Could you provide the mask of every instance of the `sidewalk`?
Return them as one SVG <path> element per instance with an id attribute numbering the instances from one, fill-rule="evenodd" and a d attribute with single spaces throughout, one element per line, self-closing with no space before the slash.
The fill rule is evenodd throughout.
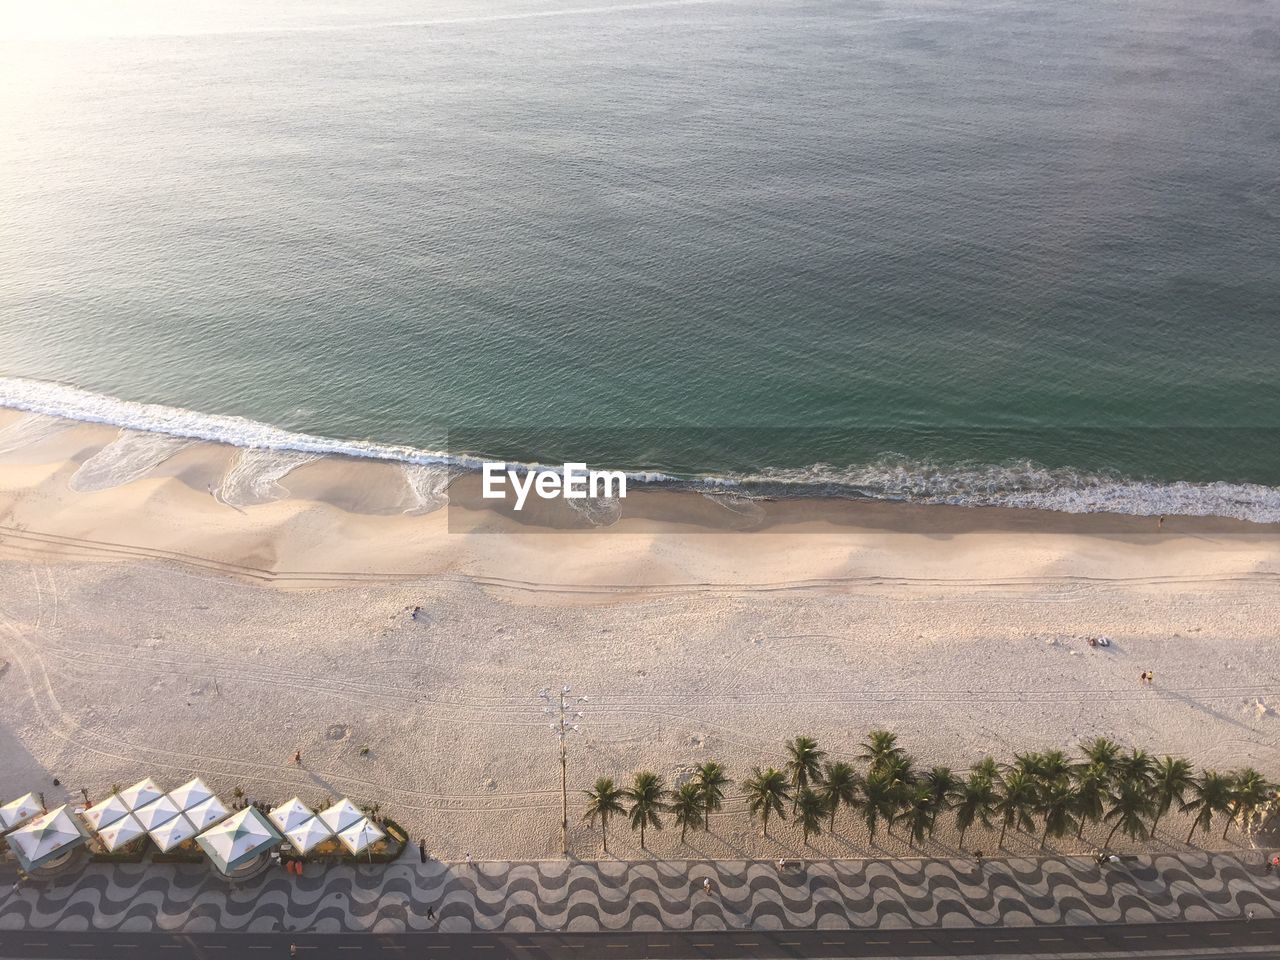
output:
<path id="1" fill-rule="evenodd" d="M 0 891 L 0 930 L 232 931 L 397 932 L 439 929 L 446 932 L 567 930 L 573 932 L 738 929 L 983 927 L 992 925 L 1085 924 L 1238 918 L 1251 909 L 1257 919 L 1280 917 L 1280 877 L 1234 854 L 1154 856 L 1102 869 L 1088 858 L 930 861 L 817 861 L 780 872 L 774 862 L 569 862 L 448 864 L 310 867 L 302 879 L 277 871 L 233 887 L 202 865 L 90 865 L 79 873 L 12 892 L 7 883 Z M 703 878 L 712 879 L 712 894 L 703 892 Z"/>

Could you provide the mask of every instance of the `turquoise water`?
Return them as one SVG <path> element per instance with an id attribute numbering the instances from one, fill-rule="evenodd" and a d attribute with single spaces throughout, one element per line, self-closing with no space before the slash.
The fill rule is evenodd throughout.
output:
<path id="1" fill-rule="evenodd" d="M 0 401 L 41 411 L 255 443 L 337 449 L 408 458 L 444 449 L 553 463 L 568 457 L 676 476 L 765 477 L 811 491 L 1150 512 L 1212 512 L 1280 518 L 1280 377 L 1280 6 L 1243 0 L 787 2 L 572 3 L 546 0 L 418 5 L 382 0 L 369 4 L 168 6 L 137 1 L 106 13 L 85 2 L 20 14 L 0 46 Z M 133 402 L 176 408 L 151 421 Z"/>

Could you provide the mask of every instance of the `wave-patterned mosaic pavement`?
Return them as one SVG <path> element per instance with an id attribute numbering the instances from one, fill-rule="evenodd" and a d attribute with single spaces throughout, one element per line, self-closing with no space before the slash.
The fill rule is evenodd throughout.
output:
<path id="1" fill-rule="evenodd" d="M 0 929 L 162 931 L 273 930 L 401 932 L 437 928 L 450 932 L 560 930 L 752 929 L 1083 924 L 1239 917 L 1251 909 L 1258 918 L 1280 916 L 1280 877 L 1235 855 L 1158 856 L 1100 868 L 1090 859 L 911 861 L 822 861 L 780 870 L 777 864 L 756 862 L 506 863 L 311 867 L 301 879 L 277 870 L 242 885 L 230 885 L 202 865 L 91 865 L 77 874 L 0 893 Z"/>

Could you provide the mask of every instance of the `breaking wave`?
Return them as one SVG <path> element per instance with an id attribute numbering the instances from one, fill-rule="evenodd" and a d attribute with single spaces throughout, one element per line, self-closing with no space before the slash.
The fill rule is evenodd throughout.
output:
<path id="1" fill-rule="evenodd" d="M 741 513 L 754 498 L 829 497 L 950 505 L 1038 509 L 1061 512 L 1225 517 L 1260 523 L 1280 523 L 1280 488 L 1253 483 L 1157 481 L 1065 468 L 1051 468 L 1029 461 L 998 464 L 947 464 L 887 454 L 871 462 L 842 467 L 822 463 L 801 469 L 765 469 L 741 475 L 679 475 L 639 470 L 629 473 L 630 483 L 692 490 L 725 499 L 725 507 Z M 121 400 L 58 384 L 0 376 L 0 404 L 38 416 L 0 430 L 6 449 L 38 441 L 55 430 L 54 424 L 74 420 L 113 425 L 129 431 L 85 462 L 72 480 L 76 489 L 100 489 L 139 477 L 193 440 L 211 441 L 259 451 L 285 451 L 276 457 L 245 452 L 223 480 L 219 496 L 238 505 L 261 502 L 279 493 L 278 481 L 292 469 L 320 456 L 335 455 L 402 462 L 411 500 L 406 513 L 426 513 L 447 503 L 447 486 L 459 473 L 480 468 L 483 457 L 363 441 L 334 439 L 290 431 L 241 417 L 204 414 L 179 408 Z M 589 517 L 593 523 L 610 523 L 608 506 Z"/>

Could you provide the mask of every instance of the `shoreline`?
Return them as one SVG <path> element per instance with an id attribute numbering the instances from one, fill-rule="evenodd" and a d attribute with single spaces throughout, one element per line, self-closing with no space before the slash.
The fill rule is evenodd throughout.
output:
<path id="1" fill-rule="evenodd" d="M 637 488 L 625 500 L 595 505 L 590 517 L 563 501 L 530 501 L 519 514 L 502 502 L 481 500 L 479 474 L 431 478 L 426 498 L 400 464 L 336 456 L 302 460 L 277 479 L 266 476 L 272 499 L 249 483 L 240 485 L 266 502 L 230 503 L 219 494 L 245 454 L 241 448 L 206 442 L 173 443 L 96 424 L 73 423 L 0 456 L 0 554 L 109 559 L 163 558 L 280 585 L 301 586 L 455 575 L 499 584 L 561 586 L 571 593 L 621 593 L 661 587 L 701 589 L 723 586 L 758 589 L 787 584 L 833 587 L 880 578 L 959 583 L 971 580 L 1016 582 L 1051 570 L 1061 584 L 1080 577 L 1179 582 L 1248 575 L 1258 579 L 1280 575 L 1280 525 L 1203 517 L 1148 517 L 835 499 L 738 500 L 679 490 Z M 126 482 L 83 491 L 71 486 L 105 456 L 111 469 L 139 474 Z M 21 415 L 0 413 L 0 428 Z"/>

